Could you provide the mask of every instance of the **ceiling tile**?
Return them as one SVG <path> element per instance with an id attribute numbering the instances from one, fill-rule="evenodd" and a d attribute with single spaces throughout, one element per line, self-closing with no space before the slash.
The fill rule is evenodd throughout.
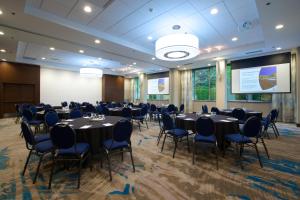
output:
<path id="1" fill-rule="evenodd" d="M 74 0 L 63 1 L 59 0 L 43 0 L 43 2 L 41 8 L 41 9 L 51 13 L 55 15 L 57 15 L 61 17 L 66 17 L 69 12 L 70 12 L 72 8 L 75 4 L 78 1 Z"/>

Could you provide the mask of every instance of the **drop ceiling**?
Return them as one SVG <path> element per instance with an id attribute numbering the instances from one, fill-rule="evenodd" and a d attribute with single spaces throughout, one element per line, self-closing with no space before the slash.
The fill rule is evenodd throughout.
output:
<path id="1" fill-rule="evenodd" d="M 160 71 L 165 71 L 180 65 L 188 64 L 192 67 L 200 67 L 214 62 L 213 59 L 217 57 L 223 57 L 227 59 L 242 58 L 250 55 L 255 56 L 268 53 L 276 53 L 276 47 L 281 47 L 284 52 L 300 45 L 300 24 L 297 20 L 300 16 L 300 1 L 296 0 L 214 0 L 70 0 L 12 0 L 8 1 L 0 0 L 0 8 L 4 14 L 0 16 L 0 29 L 6 32 L 4 36 L 0 36 L 1 48 L 8 48 L 7 59 L 13 60 L 76 70 L 85 65 L 90 65 L 105 69 L 107 73 L 117 73 L 125 75 L 132 75 L 125 68 L 136 63 L 134 73 L 144 72 L 149 73 Z M 200 55 L 194 59 L 180 62 L 170 62 L 153 59 L 155 55 L 154 48 L 155 42 L 159 37 L 174 33 L 188 33 L 195 34 L 199 39 Z M 284 24 L 284 30 L 275 30 L 275 26 L 280 23 Z M 82 9 L 86 6 L 90 6 L 93 12 L 87 13 Z M 210 13 L 212 8 L 217 8 L 218 12 L 215 16 Z M 180 30 L 173 30 L 172 25 L 180 25 Z M 49 46 L 55 46 L 55 52 L 49 50 Z M 95 44 L 94 39 L 99 39 L 101 44 Z M 237 41 L 233 42 L 232 37 L 238 37 Z M 78 53 L 80 49 L 84 50 L 84 54 Z M 48 58 L 42 61 L 42 57 Z M 147 39 L 151 36 L 152 40 Z M 266 5 L 269 1 L 270 5 Z"/>

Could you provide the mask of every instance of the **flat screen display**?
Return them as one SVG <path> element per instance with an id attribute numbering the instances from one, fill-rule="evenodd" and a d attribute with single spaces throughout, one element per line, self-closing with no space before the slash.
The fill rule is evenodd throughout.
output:
<path id="1" fill-rule="evenodd" d="M 148 80 L 148 94 L 169 94 L 169 78 L 167 77 L 163 78 L 151 79 Z"/>
<path id="2" fill-rule="evenodd" d="M 235 69 L 232 70 L 232 93 L 285 93 L 290 92 L 290 63 L 282 63 L 284 64 L 279 64 L 263 66 Z"/>

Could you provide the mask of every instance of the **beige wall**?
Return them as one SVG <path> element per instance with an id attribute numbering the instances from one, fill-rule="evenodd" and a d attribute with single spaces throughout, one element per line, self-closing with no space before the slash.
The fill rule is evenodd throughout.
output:
<path id="1" fill-rule="evenodd" d="M 129 101 L 131 98 L 131 91 L 130 86 L 131 88 L 131 79 L 125 78 L 124 81 L 124 99 L 125 101 Z"/>
<path id="2" fill-rule="evenodd" d="M 226 76 L 226 61 L 224 60 L 220 60 L 216 62 L 216 106 L 220 109 L 228 108 L 227 107 L 227 95 Z"/>
<path id="3" fill-rule="evenodd" d="M 158 105 L 156 106 L 165 105 L 169 104 L 169 100 L 148 100 L 148 103 Z"/>
<path id="4" fill-rule="evenodd" d="M 216 102 L 214 101 L 193 101 L 193 112 L 202 112 L 202 105 L 207 105 L 210 112 L 211 107 L 212 107 L 216 106 Z"/>

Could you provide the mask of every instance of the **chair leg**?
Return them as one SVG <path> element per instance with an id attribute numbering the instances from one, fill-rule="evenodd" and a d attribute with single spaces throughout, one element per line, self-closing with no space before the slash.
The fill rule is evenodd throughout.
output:
<path id="1" fill-rule="evenodd" d="M 111 167 L 110 159 L 109 154 L 107 151 L 106 154 L 108 162 L 109 171 L 110 181 L 112 181 Z"/>
<path id="2" fill-rule="evenodd" d="M 257 155 L 261 168 L 263 168 L 263 166 L 259 153 L 258 149 L 256 144 L 254 144 Z"/>
<path id="3" fill-rule="evenodd" d="M 82 160 L 80 160 L 79 163 L 78 178 L 77 188 L 79 189 L 80 188 L 80 184 L 81 172 L 82 164 Z"/>
<path id="4" fill-rule="evenodd" d="M 148 126 L 147 119 L 145 119 L 145 121 L 147 129 L 149 129 Z"/>
<path id="5" fill-rule="evenodd" d="M 121 160 L 123 163 L 124 159 L 124 155 L 123 148 L 120 150 L 122 151 L 121 154 Z"/>
<path id="6" fill-rule="evenodd" d="M 138 121 L 139 130 L 141 133 L 141 128 L 140 121 Z"/>
<path id="7" fill-rule="evenodd" d="M 186 138 L 187 140 L 188 151 L 190 154 L 190 148 L 188 134 Z"/>
<path id="8" fill-rule="evenodd" d="M 28 163 L 31 156 L 32 150 L 30 150 L 28 155 L 26 161 L 22 174 L 24 176 Z"/>
<path id="9" fill-rule="evenodd" d="M 243 167 L 242 158 L 243 148 L 243 144 L 238 145 L 240 146 L 239 153 L 239 160 L 241 168 L 241 169 L 245 168 Z"/>
<path id="10" fill-rule="evenodd" d="M 268 158 L 269 160 L 270 158 L 269 153 L 263 138 L 261 138 L 262 143 L 263 145 Z"/>
<path id="11" fill-rule="evenodd" d="M 271 126 L 273 130 L 275 136 L 277 139 L 278 136 L 273 124 Z"/>
<path id="12" fill-rule="evenodd" d="M 277 136 L 280 136 L 278 129 L 276 125 L 276 123 L 273 123 L 277 133 Z"/>
<path id="13" fill-rule="evenodd" d="M 175 155 L 176 152 L 178 139 L 174 137 L 175 146 L 174 149 L 173 153 L 173 157 L 174 159 Z"/>
<path id="14" fill-rule="evenodd" d="M 159 145 L 161 137 L 162 137 L 162 132 L 163 134 L 162 130 L 160 130 L 157 140 L 157 147 Z"/>
<path id="15" fill-rule="evenodd" d="M 196 143 L 194 140 L 193 145 L 193 151 L 192 160 L 192 164 L 194 164 L 194 161 L 196 149 Z"/>
<path id="16" fill-rule="evenodd" d="M 215 149 L 216 161 L 217 171 L 219 169 L 218 160 L 218 146 L 216 141 Z"/>
<path id="17" fill-rule="evenodd" d="M 165 135 L 161 149 L 161 153 L 163 150 L 164 146 L 167 134 L 165 134 Z"/>
<path id="18" fill-rule="evenodd" d="M 133 158 L 132 153 L 132 148 L 130 146 L 130 152 L 131 160 L 133 168 L 133 172 L 135 172 L 135 167 Z"/>
<path id="19" fill-rule="evenodd" d="M 51 171 L 49 180 L 48 189 L 51 189 L 51 184 L 53 175 L 54 169 L 56 162 L 54 157 L 53 160 Z"/>
<path id="20" fill-rule="evenodd" d="M 35 176 L 33 182 L 33 184 L 35 184 L 37 177 L 39 173 L 40 166 L 43 158 L 43 155 L 41 155 L 39 161 Z"/>

